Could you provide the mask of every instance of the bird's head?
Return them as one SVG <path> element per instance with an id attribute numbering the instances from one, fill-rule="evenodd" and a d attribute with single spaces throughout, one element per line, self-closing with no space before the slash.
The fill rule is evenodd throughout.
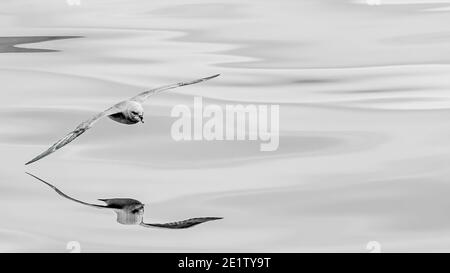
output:
<path id="1" fill-rule="evenodd" d="M 135 204 L 137 205 L 132 205 L 130 208 L 130 212 L 133 214 L 143 215 L 144 211 L 144 204 Z"/>
<path id="2" fill-rule="evenodd" d="M 130 102 L 128 109 L 128 114 L 129 118 L 136 122 L 140 122 L 144 123 L 144 112 L 143 108 L 141 104 L 136 102 Z"/>

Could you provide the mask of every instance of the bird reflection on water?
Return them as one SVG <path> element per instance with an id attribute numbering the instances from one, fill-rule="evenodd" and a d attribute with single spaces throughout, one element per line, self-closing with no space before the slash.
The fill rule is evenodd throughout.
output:
<path id="1" fill-rule="evenodd" d="M 72 201 L 85 205 L 97 208 L 106 209 L 112 209 L 117 215 L 117 222 L 126 225 L 139 225 L 145 227 L 154 227 L 174 229 L 181 229 L 193 227 L 193 226 L 210 221 L 222 219 L 221 217 L 208 217 L 192 218 L 185 220 L 166 223 L 146 223 L 143 221 L 144 209 L 145 205 L 136 199 L 127 198 L 97 199 L 103 202 L 107 205 L 93 204 L 81 201 L 67 195 L 53 185 L 34 175 L 27 172 L 27 174 L 42 182 L 51 188 L 61 196 Z"/>

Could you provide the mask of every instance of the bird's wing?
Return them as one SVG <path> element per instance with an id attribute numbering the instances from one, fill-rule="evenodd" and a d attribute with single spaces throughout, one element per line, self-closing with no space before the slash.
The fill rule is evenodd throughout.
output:
<path id="1" fill-rule="evenodd" d="M 204 217 L 200 218 L 193 218 L 181 221 L 176 222 L 164 223 L 160 224 L 156 223 L 145 223 L 143 222 L 139 225 L 146 227 L 157 227 L 161 228 L 178 229 L 183 229 L 187 228 L 203 223 L 210 221 L 222 219 L 221 217 Z"/>
<path id="2" fill-rule="evenodd" d="M 146 91 L 141 93 L 136 96 L 131 98 L 130 101 L 135 101 L 141 103 L 145 102 L 150 96 L 157 94 L 163 91 L 183 86 L 188 85 L 199 83 L 208 80 L 212 79 L 219 76 L 221 74 L 217 74 L 212 76 L 211 76 L 191 81 L 187 82 L 181 82 L 164 86 L 163 86 Z"/>
<path id="3" fill-rule="evenodd" d="M 104 206 L 100 205 L 87 203 L 76 199 L 71 197 L 67 195 L 51 184 L 36 176 L 30 173 L 26 172 L 26 174 L 27 174 L 42 182 L 47 185 L 51 188 L 61 196 L 65 198 L 73 201 L 78 203 L 94 207 L 101 208 L 109 208 L 108 206 Z"/>
<path id="4" fill-rule="evenodd" d="M 46 156 L 54 152 L 62 147 L 66 145 L 82 134 L 89 129 L 100 119 L 106 116 L 116 113 L 120 112 L 122 109 L 123 103 L 119 103 L 102 112 L 97 114 L 91 118 L 83 122 L 79 125 L 75 129 L 59 140 L 49 148 L 45 151 L 34 158 L 25 164 L 26 165 L 30 164 L 41 159 Z"/>

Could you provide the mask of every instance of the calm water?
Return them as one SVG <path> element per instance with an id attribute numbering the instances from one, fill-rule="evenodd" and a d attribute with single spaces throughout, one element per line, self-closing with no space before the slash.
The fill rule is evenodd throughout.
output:
<path id="1" fill-rule="evenodd" d="M 365 252 L 368 241 L 379 241 L 383 251 L 450 251 L 450 182 L 449 178 L 450 148 L 450 1 L 418 1 L 382 0 L 380 6 L 369 6 L 363 1 L 328 0 L 238 1 L 193 1 L 81 0 L 81 5 L 70 6 L 63 0 L 5 0 L 0 2 L 0 124 L 0 154 L 2 166 L 0 173 L 0 251 L 66 251 L 67 241 L 79 241 L 83 251 L 350 251 Z M 169 114 L 175 104 L 192 104 L 194 95 L 203 96 L 205 103 L 280 103 L 280 146 L 276 152 L 259 152 L 259 143 L 247 141 L 175 142 L 169 134 L 174 119 Z M 154 97 L 146 105 L 146 124 L 126 127 L 106 119 L 67 147 L 33 165 L 24 167 L 25 163 L 92 114 L 151 87 L 209 75 L 222 72 L 221 77 L 207 83 L 186 87 Z M 148 229 L 117 224 L 113 212 L 93 209 L 63 199 L 41 183 L 26 175 L 25 170 L 38 175 L 72 196 L 90 202 L 100 198 L 125 197 L 146 202 L 145 219 L 162 222 L 204 216 L 221 216 L 225 218 L 185 230 Z"/>

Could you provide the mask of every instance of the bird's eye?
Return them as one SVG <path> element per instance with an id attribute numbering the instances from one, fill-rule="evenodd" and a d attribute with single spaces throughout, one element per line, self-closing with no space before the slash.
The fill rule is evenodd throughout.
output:
<path id="1" fill-rule="evenodd" d="M 134 115 L 137 115 L 138 113 L 134 111 L 130 112 Z"/>

